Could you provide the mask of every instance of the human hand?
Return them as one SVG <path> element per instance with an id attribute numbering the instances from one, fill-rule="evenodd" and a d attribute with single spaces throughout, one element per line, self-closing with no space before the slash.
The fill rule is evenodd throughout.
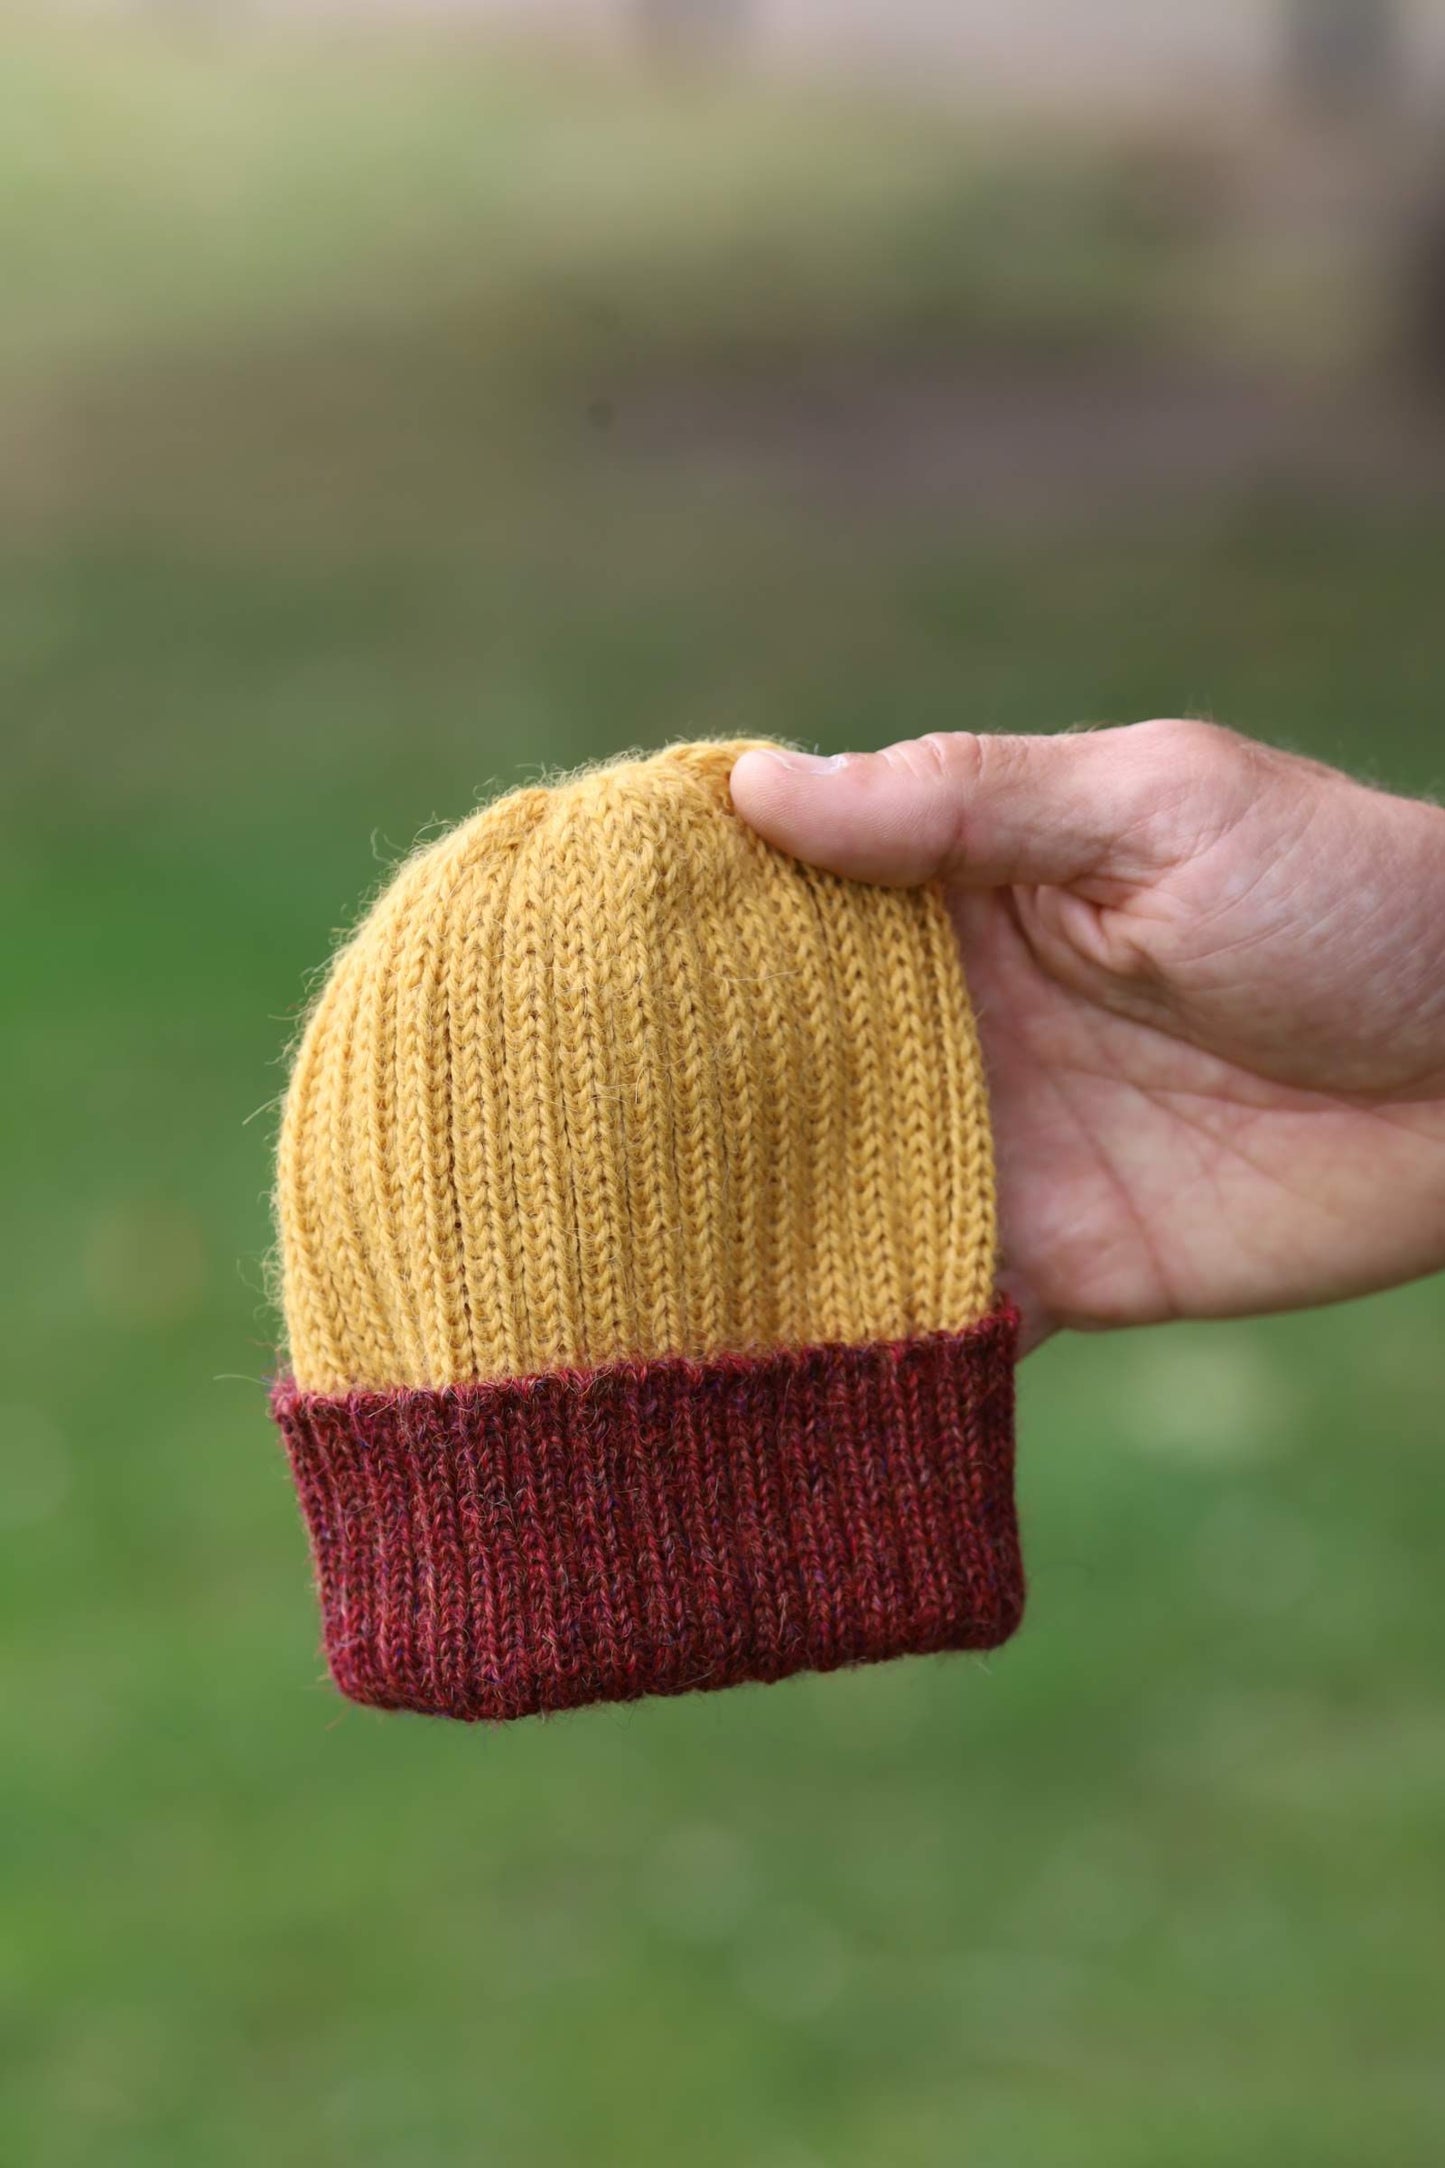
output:
<path id="1" fill-rule="evenodd" d="M 899 886 L 942 880 L 960 940 L 990 1078 L 998 1166 L 1003 1286 L 1023 1310 L 1026 1345 L 1055 1330 L 1246 1314 L 1311 1305 L 1379 1289 L 1445 1266 L 1445 809 L 1372 790 L 1333 770 L 1200 722 L 1161 721 L 1054 738 L 943 734 L 829 761 L 790 752 L 748 751 L 735 764 L 731 790 L 737 811 L 774 845 L 837 873 Z"/>

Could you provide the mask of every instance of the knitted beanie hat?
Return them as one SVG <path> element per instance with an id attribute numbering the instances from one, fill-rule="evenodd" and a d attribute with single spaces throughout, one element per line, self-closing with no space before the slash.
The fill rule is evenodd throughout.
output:
<path id="1" fill-rule="evenodd" d="M 714 1687 L 914 1653 L 997 1646 L 1016 1627 L 1024 1598 L 1012 1493 L 1013 1313 L 994 1302 L 995 1209 L 990 1137 L 977 1042 L 949 920 L 937 891 L 873 888 L 808 868 L 763 843 L 731 810 L 727 776 L 742 744 L 693 743 L 511 793 L 409 860 L 336 958 L 302 1038 L 285 1105 L 276 1191 L 291 1372 L 272 1393 L 310 1533 L 333 1679 L 353 1699 L 476 1720 Z"/>

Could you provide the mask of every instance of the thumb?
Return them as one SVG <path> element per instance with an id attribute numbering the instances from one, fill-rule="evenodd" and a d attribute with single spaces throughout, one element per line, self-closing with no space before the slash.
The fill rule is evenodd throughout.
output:
<path id="1" fill-rule="evenodd" d="M 820 757 L 783 748 L 752 749 L 740 755 L 730 775 L 734 807 L 767 841 L 797 857 L 845 876 L 900 887 L 938 879 L 973 886 L 1064 885 L 1103 871 L 1125 880 L 1159 868 L 1156 816 L 1168 797 L 1165 767 L 1174 767 L 1160 734 L 1192 731 L 1196 725 L 1150 723 L 1125 728 L 1054 736 L 991 736 L 966 732 L 933 734 L 876 752 Z"/>

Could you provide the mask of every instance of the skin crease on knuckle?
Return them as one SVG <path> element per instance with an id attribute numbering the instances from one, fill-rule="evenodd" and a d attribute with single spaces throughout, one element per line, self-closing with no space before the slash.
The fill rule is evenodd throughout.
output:
<path id="1" fill-rule="evenodd" d="M 966 864 L 969 852 L 969 817 L 975 797 L 980 794 L 988 755 L 985 746 L 1001 747 L 1005 739 L 985 740 L 970 732 L 931 733 L 916 742 L 916 762 L 928 776 L 942 787 L 938 804 L 945 810 L 943 829 L 936 846 L 938 862 L 947 870 Z"/>
<path id="2" fill-rule="evenodd" d="M 975 733 L 961 732 L 929 732 L 919 738 L 903 741 L 890 748 L 885 756 L 920 780 L 957 789 L 966 788 L 976 783 L 979 769 L 981 741 Z"/>
<path id="3" fill-rule="evenodd" d="M 876 782 L 886 789 L 893 778 L 901 776 L 907 784 L 922 786 L 906 795 L 908 822 L 921 862 L 939 868 L 944 877 L 964 861 L 966 819 L 977 791 L 981 762 L 981 742 L 973 733 L 936 733 L 898 742 L 882 750 L 868 765 Z"/>
<path id="4" fill-rule="evenodd" d="M 978 809 L 1001 804 L 1025 791 L 1035 779 L 1036 741 L 1011 733 L 931 733 L 909 747 L 909 768 L 940 786 L 939 801 L 947 822 L 939 858 L 945 868 L 965 868 L 977 854 Z"/>
<path id="5" fill-rule="evenodd" d="M 985 740 L 970 732 L 934 732 L 887 747 L 880 757 L 889 767 L 944 799 L 954 808 L 962 808 L 980 788 L 985 760 L 984 745 L 998 746 L 1005 740 Z"/>

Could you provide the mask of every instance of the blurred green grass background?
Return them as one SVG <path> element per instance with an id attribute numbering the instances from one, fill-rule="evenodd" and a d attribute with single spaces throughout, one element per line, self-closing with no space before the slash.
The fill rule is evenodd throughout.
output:
<path id="1" fill-rule="evenodd" d="M 159 30 L 7 23 L 0 104 L 0 433 L 9 483 L 0 517 L 7 1293 L 0 1454 L 2 2159 L 35 2168 L 428 2168 L 435 2163 L 727 2168 L 1426 2168 L 1445 2155 L 1441 1425 L 1445 1292 L 1440 1281 L 1327 1315 L 1051 1346 L 1025 1371 L 1022 1486 L 1034 1597 L 1010 1651 L 482 1733 L 349 1710 L 323 1684 L 303 1537 L 264 1411 L 268 1160 L 284 1042 L 336 930 L 416 835 L 517 775 L 677 734 L 767 730 L 830 748 L 964 722 L 1019 730 L 1201 710 L 1412 789 L 1441 780 L 1441 511 L 1255 491 L 1017 526 L 617 449 L 635 386 L 699 366 L 807 372 L 811 353 L 1082 351 L 1197 332 L 1202 310 L 1236 341 L 1218 250 L 1193 269 L 1090 144 L 1027 145 L 844 101 L 636 81 L 375 33 L 279 41 L 184 17 Z M 1261 317 L 1261 352 L 1298 338 Z"/>

